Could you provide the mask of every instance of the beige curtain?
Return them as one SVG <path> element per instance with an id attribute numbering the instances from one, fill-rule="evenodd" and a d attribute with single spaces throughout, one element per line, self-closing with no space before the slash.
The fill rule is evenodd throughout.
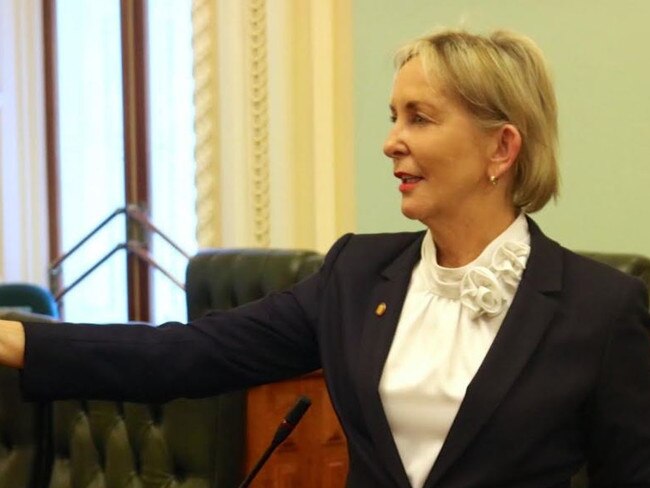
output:
<path id="1" fill-rule="evenodd" d="M 45 135 L 45 118 L 42 19 L 41 0 L 0 0 L 0 92 L 0 281 L 22 281 L 47 285 L 48 248 L 47 243 L 47 209 Z"/>

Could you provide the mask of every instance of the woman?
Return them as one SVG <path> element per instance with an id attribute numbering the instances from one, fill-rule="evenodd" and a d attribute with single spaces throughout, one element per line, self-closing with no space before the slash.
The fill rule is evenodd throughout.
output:
<path id="1" fill-rule="evenodd" d="M 406 46 L 397 56 L 397 70 L 390 101 L 393 127 L 383 147 L 400 182 L 403 214 L 426 224 L 426 232 L 342 237 L 331 249 L 320 272 L 290 289 L 233 311 L 213 313 L 188 325 L 97 327 L 2 323 L 0 355 L 5 363 L 23 368 L 23 390 L 32 398 L 84 397 L 158 401 L 178 396 L 194 397 L 290 377 L 323 367 L 331 398 L 348 438 L 350 465 L 348 487 L 568 487 L 570 477 L 587 460 L 593 486 L 650 486 L 650 349 L 646 330 L 650 323 L 644 286 L 618 272 L 575 255 L 544 236 L 525 214 L 539 209 L 557 193 L 555 99 L 541 52 L 529 39 L 501 31 L 486 37 L 446 30 Z"/>

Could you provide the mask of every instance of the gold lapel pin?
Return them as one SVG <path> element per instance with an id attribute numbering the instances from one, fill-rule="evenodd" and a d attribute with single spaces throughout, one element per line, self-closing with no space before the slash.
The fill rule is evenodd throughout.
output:
<path id="1" fill-rule="evenodd" d="M 382 302 L 378 304 L 375 310 L 375 314 L 380 317 L 383 316 L 387 309 L 387 304 L 384 302 Z"/>

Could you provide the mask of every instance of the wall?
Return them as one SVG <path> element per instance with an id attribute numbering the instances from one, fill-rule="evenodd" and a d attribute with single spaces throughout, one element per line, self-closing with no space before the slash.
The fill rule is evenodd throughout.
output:
<path id="1" fill-rule="evenodd" d="M 483 31 L 495 28 L 508 28 L 527 34 L 537 41 L 549 59 L 555 78 L 560 111 L 562 194 L 559 201 L 534 216 L 549 235 L 573 249 L 642 253 L 650 256 L 650 100 L 648 93 L 650 85 L 650 29 L 650 2 L 642 0 L 442 0 L 356 0 L 354 5 L 355 94 L 358 232 L 390 231 L 421 228 L 420 224 L 407 221 L 399 212 L 399 195 L 390 162 L 381 152 L 381 144 L 388 129 L 388 98 L 392 76 L 392 53 L 403 42 L 428 32 L 436 26 L 458 26 L 461 20 L 468 29 Z"/>

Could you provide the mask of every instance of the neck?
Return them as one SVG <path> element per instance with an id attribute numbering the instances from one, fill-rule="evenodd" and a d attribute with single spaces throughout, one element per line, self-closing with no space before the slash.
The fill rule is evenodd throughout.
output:
<path id="1" fill-rule="evenodd" d="M 517 216 L 517 210 L 513 207 L 488 215 L 481 215 L 465 216 L 453 219 L 442 219 L 426 223 L 432 234 L 435 245 L 438 264 L 444 267 L 461 267 L 475 260 L 490 243 L 510 226 Z"/>

